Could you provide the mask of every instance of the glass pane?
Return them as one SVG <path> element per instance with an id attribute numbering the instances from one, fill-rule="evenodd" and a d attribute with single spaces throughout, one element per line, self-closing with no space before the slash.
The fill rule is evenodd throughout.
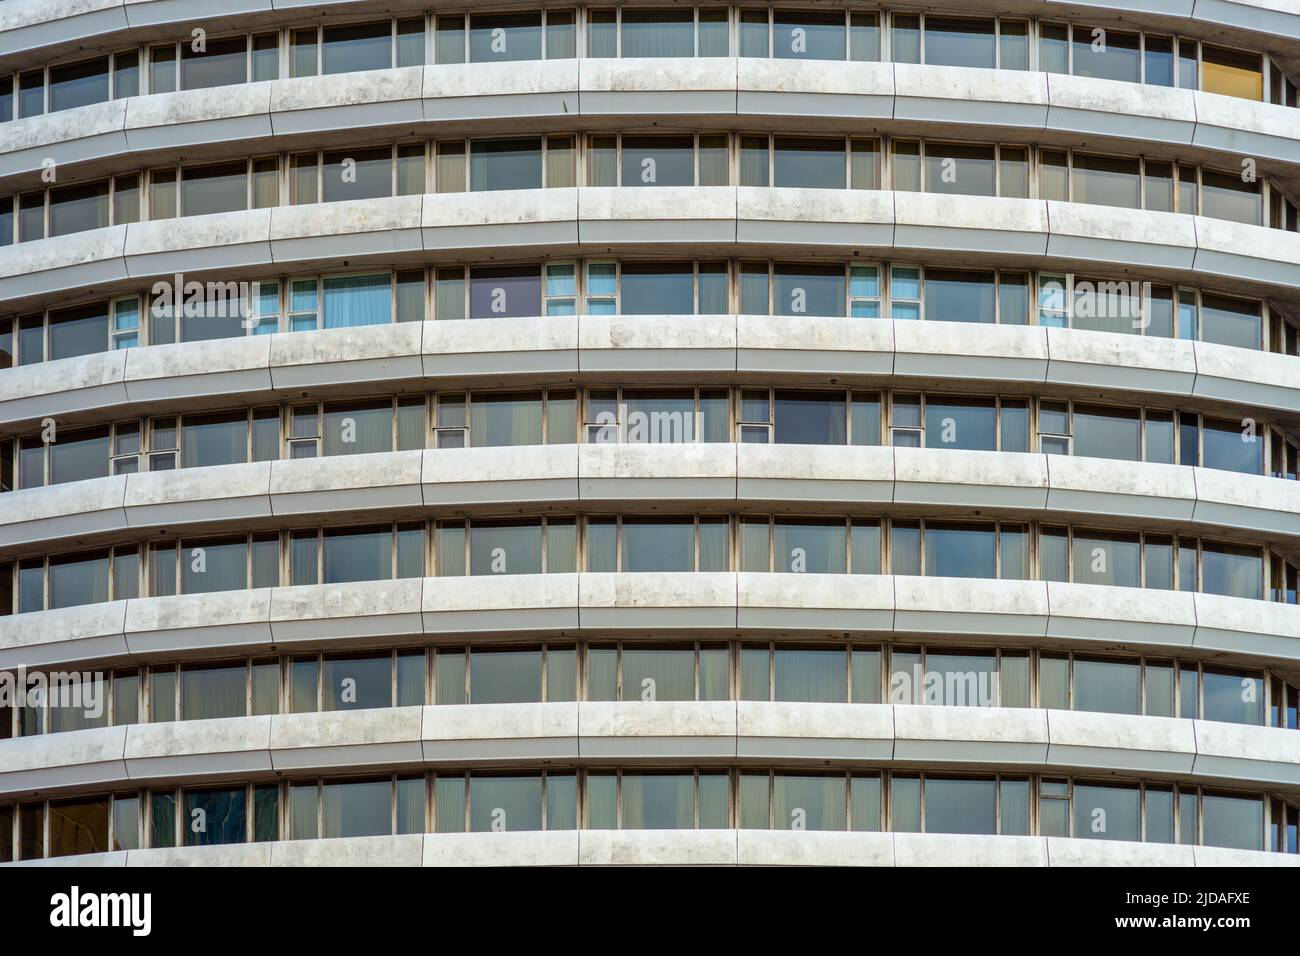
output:
<path id="1" fill-rule="evenodd" d="M 231 666 L 187 667 L 182 669 L 181 684 L 182 716 L 183 720 L 240 717 L 247 715 L 248 673 L 245 664 Z"/>
<path id="2" fill-rule="evenodd" d="M 1242 849 L 1259 850 L 1263 848 L 1263 801 L 1256 797 L 1241 797 L 1206 792 L 1202 796 L 1203 816 L 1203 845 Z"/>
<path id="3" fill-rule="evenodd" d="M 475 267 L 470 269 L 470 318 L 531 317 L 541 315 L 541 272 L 537 266 L 525 267 Z"/>
<path id="4" fill-rule="evenodd" d="M 693 648 L 679 649 L 664 649 L 625 647 L 622 654 L 623 699 L 629 701 L 678 701 L 695 699 L 695 653 Z"/>
<path id="5" fill-rule="evenodd" d="M 925 63 L 930 64 L 956 66 L 993 68 L 996 64 L 995 37 L 995 22 L 991 20 L 927 16 L 925 22 Z"/>
<path id="6" fill-rule="evenodd" d="M 476 522 L 470 528 L 470 573 L 474 575 L 497 574 L 533 574 L 542 572 L 542 523 L 536 522 Z"/>
<path id="7" fill-rule="evenodd" d="M 470 170 L 470 188 L 474 191 L 486 191 L 506 189 L 534 189 L 542 187 L 542 149 L 539 137 L 506 140 L 474 141 L 471 145 Z"/>
<path id="8" fill-rule="evenodd" d="M 782 187 L 843 189 L 846 184 L 846 168 L 845 142 L 841 139 L 807 137 L 775 136 L 773 142 L 773 186 Z"/>
<path id="9" fill-rule="evenodd" d="M 435 826 L 436 832 L 442 833 L 465 832 L 466 826 L 466 779 L 462 776 L 445 777 L 439 776 L 435 781 L 434 789 L 436 808 L 436 817 Z"/>
<path id="10" fill-rule="evenodd" d="M 996 782 L 992 780 L 973 780 L 926 777 L 924 788 L 924 827 L 926 833 L 952 833 L 993 834 L 997 832 L 997 799 Z"/>
<path id="11" fill-rule="evenodd" d="M 1075 75 L 1136 83 L 1141 81 L 1140 43 L 1138 34 L 1075 24 L 1074 29 L 1073 58 L 1073 71 Z"/>
<path id="12" fill-rule="evenodd" d="M 385 20 L 373 23 L 331 27 L 323 29 L 323 71 L 325 75 L 367 70 L 387 69 L 392 66 L 392 21 Z"/>
<path id="13" fill-rule="evenodd" d="M 49 857 L 61 857 L 79 854 L 108 852 L 109 848 L 109 798 L 103 797 L 50 802 L 48 820 L 49 828 Z"/>
<path id="14" fill-rule="evenodd" d="M 925 575 L 930 576 L 996 578 L 996 535 L 992 526 L 936 523 L 928 523 L 925 529 Z"/>
<path id="15" fill-rule="evenodd" d="M 775 58 L 844 60 L 846 56 L 846 36 L 844 15 L 840 12 L 818 12 L 802 10 L 776 10 L 773 17 L 772 54 Z"/>
<path id="16" fill-rule="evenodd" d="M 471 702 L 475 704 L 496 703 L 530 703 L 542 701 L 542 653 L 538 650 L 502 651 L 473 651 L 470 656 L 470 688 Z"/>
<path id="17" fill-rule="evenodd" d="M 925 274 L 925 316 L 931 320 L 984 323 L 991 324 L 996 321 L 995 274 L 991 272 L 972 272 L 937 269 L 928 269 Z"/>
<path id="18" fill-rule="evenodd" d="M 776 774 L 773 781 L 773 826 L 777 829 L 802 830 L 847 830 L 847 786 L 844 776 L 803 776 Z"/>
<path id="19" fill-rule="evenodd" d="M 1140 702 L 1141 667 L 1137 662 L 1091 660 L 1076 658 L 1074 662 L 1074 709 L 1084 711 L 1135 715 L 1141 713 Z"/>
<path id="20" fill-rule="evenodd" d="M 927 142 L 925 147 L 924 170 L 924 188 L 927 193 L 996 196 L 996 178 L 995 151 L 993 147 Z"/>
<path id="21" fill-rule="evenodd" d="M 775 443 L 783 444 L 844 445 L 846 441 L 847 408 L 844 394 L 840 392 L 814 392 L 780 390 L 775 393 Z"/>
<path id="22" fill-rule="evenodd" d="M 694 571 L 696 567 L 695 556 L 695 524 L 689 519 L 659 518 L 627 518 L 622 525 L 622 571 L 627 572 L 664 571 Z"/>
<path id="23" fill-rule="evenodd" d="M 384 654 L 363 658 L 325 658 L 323 672 L 323 711 L 345 711 L 362 709 L 391 707 L 393 698 L 393 665 L 390 655 Z"/>
<path id="24" fill-rule="evenodd" d="M 1074 816 L 1074 834 L 1075 838 L 1135 841 L 1141 840 L 1140 793 L 1137 787 L 1075 784 L 1073 794 Z"/>
<path id="25" fill-rule="evenodd" d="M 378 781 L 325 784 L 322 789 L 323 838 L 387 835 L 392 833 L 392 784 L 387 780 Z"/>
<path id="26" fill-rule="evenodd" d="M 499 62 L 542 59 L 542 17 L 540 12 L 503 14 L 471 14 L 469 44 L 471 62 Z"/>
<path id="27" fill-rule="evenodd" d="M 188 791 L 183 794 L 185 815 L 182 821 L 185 846 L 192 846 L 243 843 L 247 838 L 246 823 L 247 795 L 244 787 L 232 789 L 221 789 Z"/>
<path id="28" fill-rule="evenodd" d="M 647 10 L 625 9 L 622 16 L 621 53 L 622 57 L 690 57 L 695 55 L 694 42 L 694 13 L 693 9 L 675 10 Z"/>
<path id="29" fill-rule="evenodd" d="M 847 702 L 847 655 L 843 649 L 822 649 L 776 648 L 773 659 L 774 700 L 779 701 L 812 702 Z"/>
<path id="30" fill-rule="evenodd" d="M 542 778 L 538 776 L 485 777 L 473 776 L 470 781 L 471 832 L 497 832 L 542 829 Z"/>
<path id="31" fill-rule="evenodd" d="M 207 41 L 203 51 L 195 51 L 193 43 L 181 42 L 181 88 L 187 90 L 203 89 L 245 83 L 248 78 L 248 68 L 247 37 L 239 37 Z"/>
<path id="32" fill-rule="evenodd" d="M 627 315 L 654 314 L 669 314 L 688 315 L 694 313 L 694 266 L 689 262 L 677 263 L 624 263 L 621 272 L 621 313 Z"/>
<path id="33" fill-rule="evenodd" d="M 836 520 L 822 521 L 787 519 L 777 519 L 775 526 L 775 570 L 787 572 L 842 573 L 846 572 L 846 528 L 843 521 Z"/>
<path id="34" fill-rule="evenodd" d="M 622 776 L 621 793 L 622 829 L 693 829 L 695 825 L 695 783 L 693 774 L 668 774 L 664 773 L 646 774 L 625 772 Z"/>

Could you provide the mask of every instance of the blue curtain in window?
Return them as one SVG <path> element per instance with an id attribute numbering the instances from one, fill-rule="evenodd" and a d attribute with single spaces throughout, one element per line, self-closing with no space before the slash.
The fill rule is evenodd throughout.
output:
<path id="1" fill-rule="evenodd" d="M 325 328 L 348 328 L 390 323 L 392 319 L 391 275 L 387 274 L 375 275 L 336 277 L 324 279 L 324 296 Z"/>

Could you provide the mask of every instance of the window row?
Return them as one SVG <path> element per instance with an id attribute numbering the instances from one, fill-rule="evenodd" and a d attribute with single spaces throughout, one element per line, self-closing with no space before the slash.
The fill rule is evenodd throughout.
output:
<path id="1" fill-rule="evenodd" d="M 159 281 L 148 292 L 0 319 L 0 369 L 134 347 L 288 332 L 361 327 L 413 321 L 588 315 L 729 315 L 876 318 L 1053 327 L 1172 338 L 1300 355 L 1300 325 L 1270 303 L 1190 287 L 1029 270 L 963 269 L 909 264 L 739 260 L 655 260 L 549 261 L 545 263 L 437 266 L 387 272 L 334 274 L 229 282 Z"/>
<path id="2" fill-rule="evenodd" d="M 0 739 L 140 723 L 421 706 L 577 702 L 754 701 L 1030 708 L 1189 719 L 1297 729 L 1297 684 L 1283 672 L 1240 669 L 1169 657 L 1141 657 L 1058 651 L 909 644 L 856 644 L 594 641 L 573 644 L 404 647 L 375 651 L 258 657 L 207 663 L 165 664 L 87 672 L 12 672 L 0 674 L 13 699 L 0 704 Z"/>
<path id="3" fill-rule="evenodd" d="M 261 588 L 414 578 L 556 573 L 728 572 L 896 575 L 1066 582 L 1204 593 L 1296 604 L 1296 565 L 1259 546 L 1162 533 L 1098 530 L 1049 524 L 937 519 L 647 514 L 643 515 L 450 520 L 215 536 L 199 536 L 0 562 L 0 614 L 25 613 L 119 600 Z"/>
<path id="4" fill-rule="evenodd" d="M 740 443 L 903 447 L 1064 455 L 1202 467 L 1295 480 L 1300 449 L 1283 431 L 1252 418 L 1219 419 L 1193 411 L 1065 400 L 923 392 L 713 386 L 709 387 L 598 387 L 499 391 L 460 391 L 326 402 L 298 402 L 236 410 L 160 416 L 64 430 L 49 421 L 40 433 L 0 440 L 0 492 L 141 472 L 255 462 L 417 450 L 570 444 Z"/>
<path id="5" fill-rule="evenodd" d="M 1174 784 L 1023 775 L 863 770 L 813 773 L 775 769 L 682 768 L 678 769 L 553 770 L 509 773 L 448 771 L 353 778 L 316 778 L 123 792 L 0 804 L 0 862 L 138 849 L 425 833 L 603 830 L 670 830 L 729 829 L 1045 836 L 1296 852 L 1296 805 L 1288 798 Z"/>
<path id="6" fill-rule="evenodd" d="M 0 122 L 138 95 L 212 88 L 254 82 L 434 64 L 490 63 L 586 57 L 750 57 L 804 60 L 879 61 L 1058 73 L 1211 92 L 1296 107 L 1298 86 L 1272 56 L 1163 33 L 1025 18 L 951 16 L 946 14 L 887 12 L 874 9 L 840 11 L 712 5 L 693 8 L 628 7 L 439 14 L 360 22 L 333 23 L 209 37 L 202 29 L 176 41 L 123 48 L 105 56 L 78 58 L 0 76 Z"/>
<path id="7" fill-rule="evenodd" d="M 1300 229 L 1298 206 L 1275 181 L 1257 175 L 1253 159 L 1229 169 L 1063 149 L 911 139 L 688 132 L 684 133 L 558 135 L 444 141 L 316 151 L 164 167 L 0 197 L 0 245 L 56 237 L 114 225 L 293 205 L 443 193 L 587 186 L 660 187 L 720 186 L 892 190 L 938 194 L 1042 199 L 1190 214 L 1293 231 Z"/>

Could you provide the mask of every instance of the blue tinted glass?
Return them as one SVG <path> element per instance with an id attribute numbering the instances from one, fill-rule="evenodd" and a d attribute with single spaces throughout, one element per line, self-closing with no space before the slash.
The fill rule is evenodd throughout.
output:
<path id="1" fill-rule="evenodd" d="M 392 320 L 391 276 L 387 274 L 325 278 L 324 283 L 325 328 L 340 328 L 387 324 Z"/>
<path id="2" fill-rule="evenodd" d="M 932 523 L 926 526 L 924 534 L 925 550 L 925 572 L 926 576 L 996 578 L 996 536 L 992 527 L 936 524 Z"/>
<path id="3" fill-rule="evenodd" d="M 185 846 L 197 846 L 242 843 L 246 838 L 246 790 L 242 787 L 229 790 L 188 791 L 184 795 L 185 815 L 181 822 Z"/>

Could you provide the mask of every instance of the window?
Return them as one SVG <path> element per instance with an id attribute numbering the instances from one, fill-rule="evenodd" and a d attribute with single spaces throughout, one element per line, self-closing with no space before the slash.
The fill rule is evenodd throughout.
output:
<path id="1" fill-rule="evenodd" d="M 1075 202 L 1132 208 L 1141 208 L 1140 160 L 1075 153 L 1072 157 L 1071 199 Z"/>
<path id="2" fill-rule="evenodd" d="M 252 82 L 260 82 L 274 80 L 280 78 L 279 55 L 279 35 L 275 33 L 254 36 L 252 42 Z"/>
<path id="3" fill-rule="evenodd" d="M 1141 81 L 1140 34 L 1097 27 L 1091 27 L 1075 24 L 1073 28 L 1073 74 L 1082 76 L 1136 83 Z"/>
<path id="4" fill-rule="evenodd" d="M 621 55 L 628 58 L 649 57 L 690 57 L 695 55 L 694 21 L 696 12 L 691 9 L 673 10 L 625 9 L 621 13 Z"/>
<path id="5" fill-rule="evenodd" d="M 360 200 L 388 197 L 394 195 L 393 172 L 393 153 L 391 148 L 382 148 L 326 152 L 322 158 L 322 170 L 323 198 L 325 202 Z"/>
<path id="6" fill-rule="evenodd" d="M 322 294 L 324 310 L 324 328 L 348 328 L 390 323 L 393 318 L 392 274 L 327 277 L 322 282 Z"/>
<path id="7" fill-rule="evenodd" d="M 108 797 L 96 797 L 53 801 L 49 805 L 48 823 L 50 831 L 48 853 L 49 857 L 61 857 L 79 854 L 107 852 L 110 848 L 109 833 L 110 801 Z"/>
<path id="8" fill-rule="evenodd" d="M 844 189 L 846 180 L 846 164 L 845 141 L 840 139 L 786 136 L 774 136 L 772 142 L 772 185 L 782 187 Z"/>
<path id="9" fill-rule="evenodd" d="M 847 406 L 844 393 L 788 390 L 775 390 L 773 397 L 773 442 L 780 444 L 841 445 L 847 443 Z"/>
<path id="10" fill-rule="evenodd" d="M 181 42 L 181 88 L 185 90 L 203 89 L 244 83 L 248 81 L 248 39 L 242 36 L 226 39 L 207 39 L 200 50 L 195 50 L 195 43 Z"/>
<path id="11" fill-rule="evenodd" d="M 591 518 L 587 522 L 586 569 L 590 572 L 615 571 L 634 572 L 657 571 L 663 572 L 724 571 L 729 569 L 729 525 L 725 517 L 652 517 L 629 516 L 620 520 Z"/>
<path id="12" fill-rule="evenodd" d="M 929 576 L 997 578 L 997 538 L 995 525 L 966 524 L 942 522 L 927 522 L 924 529 L 924 546 L 925 574 Z"/>
<path id="13" fill-rule="evenodd" d="M 1141 587 L 1140 543 L 1138 534 L 1106 533 L 1076 530 L 1073 535 L 1073 580 L 1077 582 L 1126 587 Z"/>
<path id="14" fill-rule="evenodd" d="M 1208 217 L 1255 225 L 1263 225 L 1263 199 L 1261 185 L 1257 179 L 1245 177 L 1242 172 L 1228 172 L 1202 168 L 1201 173 L 1201 214 Z"/>
<path id="15" fill-rule="evenodd" d="M 1201 48 L 1202 80 L 1202 89 L 1208 92 L 1258 101 L 1263 100 L 1263 73 L 1260 55 L 1203 44 Z"/>
<path id="16" fill-rule="evenodd" d="M 471 404 L 472 442 L 473 447 L 492 447 L 542 444 L 545 402 L 541 393 L 475 393 Z"/>
<path id="17" fill-rule="evenodd" d="M 1140 410 L 1114 407 L 1076 404 L 1073 411 L 1074 454 L 1079 456 L 1118 459 L 1132 461 L 1142 461 L 1142 434 Z"/>
<path id="18" fill-rule="evenodd" d="M 249 169 L 246 161 L 233 162 L 196 167 L 183 167 L 181 173 L 181 215 L 190 216 L 229 212 L 247 209 L 249 204 Z"/>
<path id="19" fill-rule="evenodd" d="M 921 292 L 920 269 L 914 267 L 890 266 L 890 317 L 896 320 L 919 320 L 921 316 Z"/>
<path id="20" fill-rule="evenodd" d="M 49 112 L 55 112 L 101 102 L 109 101 L 109 57 L 95 59 L 53 67 L 49 71 Z"/>
<path id="21" fill-rule="evenodd" d="M 628 644 L 621 647 L 590 647 L 587 653 L 588 682 L 587 699 L 599 701 L 637 701 L 730 700 L 729 683 L 730 655 L 726 646 L 696 645 L 667 647 Z"/>
<path id="22" fill-rule="evenodd" d="M 1245 348 L 1259 349 L 1262 341 L 1262 321 L 1259 304 L 1225 296 L 1202 293 L 1200 297 L 1199 319 L 1200 325 L 1200 340 Z"/>
<path id="23" fill-rule="evenodd" d="M 190 790 L 183 793 L 184 815 L 181 822 L 185 846 L 196 846 L 241 843 L 247 841 L 247 794 L 245 786 L 233 789 Z"/>
<path id="24" fill-rule="evenodd" d="M 541 272 L 538 266 L 478 266 L 469 269 L 469 315 L 470 319 L 489 318 L 531 317 L 541 315 Z"/>
<path id="25" fill-rule="evenodd" d="M 326 530 L 322 537 L 322 582 L 328 584 L 372 580 L 384 580 L 393 578 L 393 532 L 390 526 L 372 528 L 353 528 L 341 530 Z"/>
<path id="26" fill-rule="evenodd" d="M 541 12 L 520 12 L 500 14 L 470 14 L 469 19 L 469 62 L 499 62 L 542 59 L 543 37 Z"/>
<path id="27" fill-rule="evenodd" d="M 846 312 L 846 278 L 842 267 L 807 264 L 793 264 L 777 263 L 773 266 L 771 283 L 772 297 L 771 314 L 786 316 L 844 316 Z M 765 310 L 761 314 L 770 314 Z"/>
<path id="28" fill-rule="evenodd" d="M 182 465 L 187 468 L 248 462 L 248 416 L 245 412 L 187 416 L 182 420 L 181 439 Z"/>
<path id="29" fill-rule="evenodd" d="M 695 184 L 695 141 L 692 135 L 625 135 L 621 137 L 621 184 L 625 186 L 690 186 Z"/>
<path id="30" fill-rule="evenodd" d="M 924 293 L 924 308 L 927 319 L 941 321 L 974 322 L 991 324 L 997 321 L 997 286 L 995 273 L 928 268 L 925 272 Z"/>
<path id="31" fill-rule="evenodd" d="M 498 140 L 477 140 L 470 143 L 470 190 L 475 191 L 490 191 L 506 189 L 534 189 L 542 187 L 542 143 L 539 137 Z"/>
<path id="32" fill-rule="evenodd" d="M 924 57 L 927 64 L 954 66 L 992 68 L 996 66 L 995 34 L 995 21 L 991 19 L 977 19 L 931 16 L 925 16 Z"/>
<path id="33" fill-rule="evenodd" d="M 802 10 L 786 10 L 776 9 L 772 17 L 772 56 L 779 59 L 845 60 L 846 56 L 846 31 L 844 14 L 836 12 L 822 12 Z"/>
<path id="34" fill-rule="evenodd" d="M 246 716 L 247 711 L 248 671 L 246 664 L 242 663 L 234 665 L 185 666 L 181 670 L 181 720 L 225 718 Z"/>
<path id="35" fill-rule="evenodd" d="M 393 26 L 391 21 L 379 21 L 374 23 L 327 27 L 322 30 L 321 72 L 326 75 L 368 70 L 387 69 L 393 65 L 392 52 L 392 34 Z"/>
<path id="36" fill-rule="evenodd" d="M 209 593 L 248 588 L 248 570 L 249 552 L 247 539 L 242 537 L 214 539 L 185 539 L 180 554 L 181 587 L 183 593 Z"/>
<path id="37" fill-rule="evenodd" d="M 987 398 L 963 398 L 940 396 L 928 396 L 925 403 L 926 446 L 933 447 L 972 450 L 996 450 L 998 435 L 996 399 Z"/>
<path id="38" fill-rule="evenodd" d="M 49 360 L 55 360 L 106 351 L 108 339 L 108 302 L 101 302 L 93 305 L 53 311 L 49 315 L 48 327 L 49 341 Z"/>

